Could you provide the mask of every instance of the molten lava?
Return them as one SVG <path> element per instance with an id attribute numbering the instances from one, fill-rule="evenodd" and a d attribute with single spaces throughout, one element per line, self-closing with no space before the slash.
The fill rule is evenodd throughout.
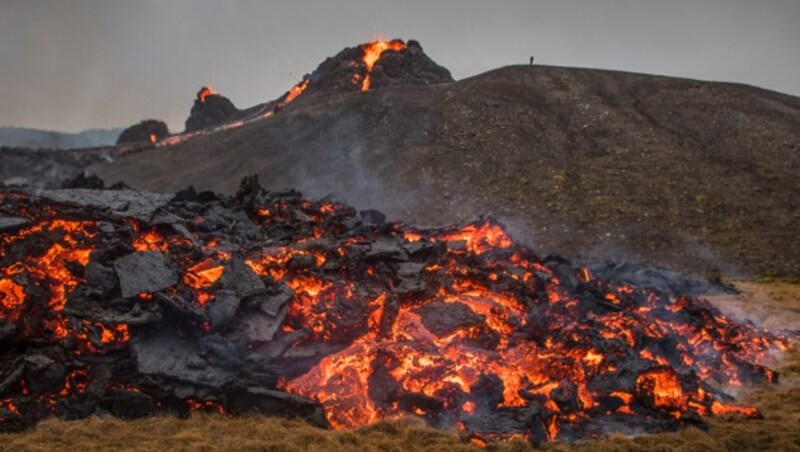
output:
<path id="1" fill-rule="evenodd" d="M 178 144 L 197 136 L 238 127 L 256 121 L 271 117 L 287 105 L 295 100 L 308 89 L 311 82 L 311 78 L 305 78 L 292 87 L 279 101 L 267 104 L 262 110 L 243 119 L 234 120 L 211 128 L 169 136 L 160 139 L 153 135 L 149 136 L 150 141 L 160 147 Z M 369 91 L 372 83 L 371 74 L 375 65 L 386 52 L 399 52 L 407 48 L 406 43 L 399 39 L 391 40 L 380 39 L 358 46 L 362 53 L 361 60 L 363 67 L 357 67 L 352 74 L 350 79 L 353 85 L 358 86 L 361 91 Z M 198 102 L 205 103 L 208 96 L 217 94 L 211 87 L 202 87 L 196 97 Z M 350 64 L 356 61 L 349 60 Z"/>
<path id="2" fill-rule="evenodd" d="M 401 40 L 394 40 L 390 41 L 382 40 L 376 40 L 361 46 L 363 53 L 363 62 L 366 67 L 366 72 L 361 83 L 361 91 L 368 91 L 370 88 L 370 74 L 375 64 L 381 57 L 384 51 L 400 51 L 406 49 L 406 44 Z"/>
<path id="3" fill-rule="evenodd" d="M 284 105 L 290 103 L 300 95 L 308 86 L 310 80 L 306 79 L 291 88 L 291 90 L 287 94 L 283 102 Z"/>
<path id="4" fill-rule="evenodd" d="M 197 94 L 197 100 L 204 103 L 206 99 L 208 96 L 216 94 L 214 90 L 212 88 L 208 87 L 202 87 L 200 91 Z"/>
<path id="5" fill-rule="evenodd" d="M 198 340 L 207 351 L 222 350 L 228 366 L 264 364 L 254 375 L 269 375 L 266 391 L 281 390 L 319 403 L 330 426 L 348 429 L 405 414 L 419 415 L 434 425 L 464 428 L 477 444 L 523 436 L 534 442 L 585 437 L 625 424 L 656 432 L 699 422 L 699 416 L 733 413 L 755 418 L 757 409 L 728 404 L 720 388 L 758 381 L 776 382 L 776 374 L 764 366 L 773 351 L 790 348 L 797 333 L 774 333 L 729 319 L 706 301 L 687 297 L 673 298 L 641 288 L 614 285 L 559 260 L 542 259 L 513 240 L 500 225 L 490 220 L 439 229 L 415 229 L 402 224 L 363 224 L 353 208 L 325 201 L 312 203 L 292 194 L 280 196 L 258 192 L 235 201 L 173 202 L 161 218 L 184 218 L 181 227 L 110 217 L 89 209 L 82 213 L 66 207 L 9 198 L 10 211 L 29 220 L 30 225 L 0 236 L 0 321 L 15 327 L 15 340 L 46 351 L 60 346 L 64 374 L 46 391 L 26 380 L 22 371 L 0 396 L 0 423 L 55 414 L 72 415 L 68 407 L 83 407 L 127 397 L 152 407 L 168 406 L 229 413 L 225 392 L 202 389 L 209 398 L 177 397 L 152 386 L 153 376 L 140 374 L 128 358 L 138 333 L 181 330 L 180 341 Z M 121 261 L 132 255 L 166 260 L 162 272 L 174 269 L 177 277 L 166 287 L 120 296 Z M 102 356 L 113 357 L 117 367 L 92 367 Z M 92 316 L 128 307 L 130 313 Z M 259 337 L 238 343 L 243 334 Z"/>
<path id="6" fill-rule="evenodd" d="M 183 283 L 195 289 L 201 289 L 206 288 L 214 284 L 222 275 L 224 271 L 224 267 L 218 263 L 210 259 L 201 262 L 189 268 L 187 272 L 184 274 Z"/>

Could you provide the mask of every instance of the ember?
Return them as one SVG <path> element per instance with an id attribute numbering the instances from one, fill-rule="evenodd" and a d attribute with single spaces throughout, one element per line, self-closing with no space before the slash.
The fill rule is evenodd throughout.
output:
<path id="1" fill-rule="evenodd" d="M 121 191 L 73 190 L 4 193 L 0 215 L 18 218 L 0 239 L 0 429 L 22 429 L 49 415 L 74 418 L 105 411 L 127 418 L 162 412 L 185 414 L 197 409 L 234 415 L 250 411 L 301 417 L 318 424 L 347 429 L 403 414 L 419 415 L 435 426 L 458 426 L 478 445 L 523 436 L 535 443 L 557 439 L 572 440 L 615 431 L 662 431 L 703 424 L 701 416 L 728 413 L 757 417 L 757 409 L 732 405 L 722 388 L 750 382 L 776 382 L 777 375 L 764 366 L 771 351 L 788 349 L 799 336 L 796 332 L 776 333 L 732 321 L 704 300 L 611 283 L 558 257 L 541 258 L 515 242 L 492 219 L 429 231 L 385 222 L 376 211 L 361 212 L 329 201 L 309 202 L 295 192 L 270 193 L 247 179 L 234 200 L 188 190 L 173 197 Z"/>

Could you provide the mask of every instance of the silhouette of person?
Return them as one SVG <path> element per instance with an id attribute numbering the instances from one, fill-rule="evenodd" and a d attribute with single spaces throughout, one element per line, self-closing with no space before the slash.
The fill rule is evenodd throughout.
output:
<path id="1" fill-rule="evenodd" d="M 533 65 L 534 61 L 534 56 L 531 56 L 530 59 L 530 65 Z"/>

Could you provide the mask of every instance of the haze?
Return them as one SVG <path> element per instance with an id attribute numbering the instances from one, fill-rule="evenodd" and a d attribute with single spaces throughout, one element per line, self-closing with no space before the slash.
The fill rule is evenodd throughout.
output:
<path id="1" fill-rule="evenodd" d="M 745 83 L 800 96 L 800 60 L 797 55 L 800 38 L 800 1 L 788 0 L 750 2 L 737 0 L 609 1 L 358 1 L 297 1 L 287 2 L 184 0 L 162 1 L 150 0 L 10 1 L 0 2 L 0 99 L 0 124 L 71 131 L 97 127 L 125 127 L 147 117 L 167 120 L 172 131 L 181 131 L 198 87 L 209 84 L 241 108 L 278 97 L 322 60 L 344 48 L 380 37 L 419 40 L 427 53 L 459 79 L 510 64 L 526 64 L 532 54 L 538 64 L 602 68 Z"/>

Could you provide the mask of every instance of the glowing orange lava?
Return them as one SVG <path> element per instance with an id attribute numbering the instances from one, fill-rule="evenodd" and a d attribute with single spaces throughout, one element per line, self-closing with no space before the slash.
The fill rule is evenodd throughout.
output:
<path id="1" fill-rule="evenodd" d="M 94 377 L 85 367 L 93 358 L 122 356 L 137 326 L 75 315 L 73 303 L 132 304 L 141 312 L 168 304 L 170 312 L 191 311 L 186 321 L 187 340 L 217 331 L 207 315 L 220 291 L 250 278 L 244 286 L 262 286 L 242 298 L 240 311 L 278 318 L 269 339 L 246 339 L 234 346 L 248 351 L 248 361 L 265 362 L 265 369 L 289 369 L 271 386 L 319 402 L 331 427 L 350 428 L 408 414 L 475 433 L 474 445 L 523 437 L 538 441 L 570 438 L 581 425 L 609 416 L 615 421 L 664 419 L 674 427 L 692 416 L 730 414 L 757 417 L 756 408 L 725 404 L 716 388 L 756 381 L 776 381 L 777 375 L 766 367 L 772 351 L 789 349 L 791 337 L 733 321 L 703 299 L 668 296 L 595 278 L 587 269 L 538 258 L 531 250 L 514 242 L 501 225 L 489 219 L 438 229 L 414 229 L 399 223 L 366 225 L 354 209 L 328 201 L 312 203 L 292 194 L 246 207 L 254 239 L 247 239 L 211 226 L 216 222 L 200 209 L 184 216 L 186 229 L 122 218 L 112 229 L 94 220 L 54 219 L 57 207 L 49 208 L 31 225 L 0 237 L 0 321 L 16 323 L 23 335 L 37 333 L 36 341 L 61 345 L 76 358 L 62 386 L 35 403 L 55 407 L 62 398 L 84 397 Z M 92 297 L 94 264 L 110 268 L 118 257 L 133 252 L 160 252 L 180 274 L 169 288 L 133 296 Z M 188 410 L 227 412 L 221 399 L 184 401 Z M 21 384 L 17 399 L 0 400 L 0 407 L 8 412 L 33 406 Z M 485 419 L 524 420 L 503 432 L 486 428 Z M 133 393 L 142 389 L 109 380 L 108 386 Z M 285 353 L 269 348 L 284 340 Z M 188 202 L 170 207 L 184 213 Z M 271 352 L 260 355 L 264 342 Z"/>
<path id="2" fill-rule="evenodd" d="M 292 87 L 286 96 L 283 102 L 284 104 L 288 104 L 298 97 L 307 87 L 310 81 L 307 79 Z"/>
<path id="3" fill-rule="evenodd" d="M 208 87 L 203 87 L 197 94 L 197 100 L 204 103 L 205 102 L 207 97 L 211 95 L 216 94 L 214 90 L 212 88 Z"/>
<path id="4" fill-rule="evenodd" d="M 370 74 L 375 64 L 380 58 L 383 52 L 387 50 L 396 51 L 400 51 L 406 48 L 406 44 L 400 40 L 394 40 L 390 41 L 382 40 L 376 40 L 361 46 L 363 53 L 363 61 L 366 66 L 366 74 L 363 79 L 361 87 L 361 91 L 368 91 L 370 88 Z"/>
<path id="5" fill-rule="evenodd" d="M 222 275 L 224 271 L 224 267 L 212 259 L 207 259 L 189 268 L 189 270 L 184 274 L 183 281 L 186 285 L 196 289 L 204 289 L 214 284 Z"/>

